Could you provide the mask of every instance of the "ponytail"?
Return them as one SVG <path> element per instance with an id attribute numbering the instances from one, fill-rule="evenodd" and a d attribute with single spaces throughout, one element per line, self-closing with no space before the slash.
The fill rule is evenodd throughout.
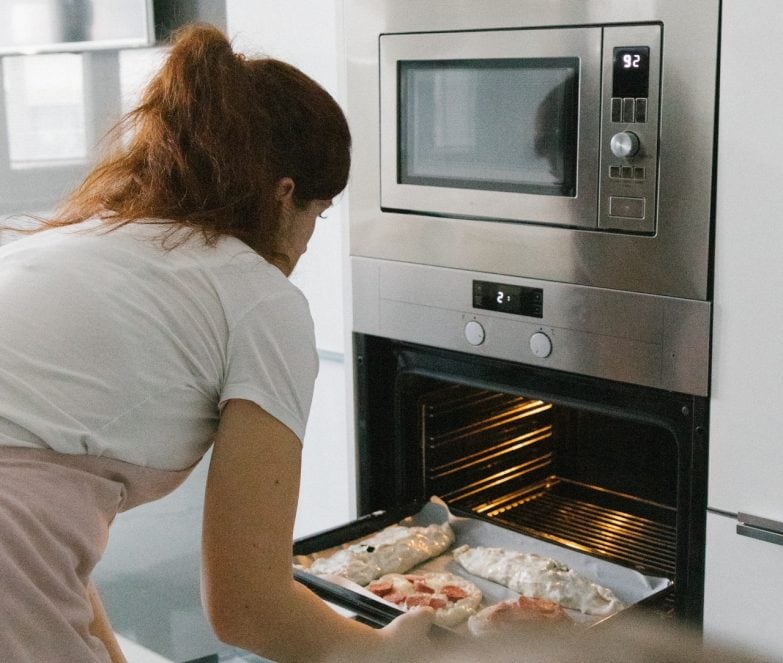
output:
<path id="1" fill-rule="evenodd" d="M 152 219 L 189 227 L 213 243 L 222 235 L 236 236 L 269 258 L 278 240 L 280 211 L 274 194 L 275 184 L 281 177 L 291 177 L 295 184 L 295 200 L 302 205 L 317 199 L 330 200 L 346 186 L 350 162 L 350 133 L 344 115 L 335 101 L 322 87 L 293 66 L 270 58 L 250 59 L 234 53 L 225 35 L 212 26 L 198 24 L 185 27 L 175 35 L 168 59 L 144 91 L 139 106 L 126 115 L 112 133 L 113 150 L 88 176 L 47 225 L 68 225 L 96 215 L 117 224 Z"/>

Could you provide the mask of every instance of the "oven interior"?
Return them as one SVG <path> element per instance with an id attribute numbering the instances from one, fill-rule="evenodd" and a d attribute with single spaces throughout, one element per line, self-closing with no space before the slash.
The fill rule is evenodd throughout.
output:
<path id="1" fill-rule="evenodd" d="M 510 529 L 653 575 L 674 580 L 674 590 L 656 609 L 700 622 L 705 499 L 704 466 L 706 459 L 705 404 L 702 399 L 372 337 L 357 335 L 355 340 L 360 514 L 396 508 L 404 504 L 424 502 L 436 494 L 456 512 L 490 520 Z"/>

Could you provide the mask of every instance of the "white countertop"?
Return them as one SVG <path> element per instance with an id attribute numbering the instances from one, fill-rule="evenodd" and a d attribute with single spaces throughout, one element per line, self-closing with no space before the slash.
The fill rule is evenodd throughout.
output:
<path id="1" fill-rule="evenodd" d="M 128 662 L 129 663 L 175 663 L 170 659 L 166 658 L 126 638 L 119 634 L 115 633 L 118 642 Z"/>

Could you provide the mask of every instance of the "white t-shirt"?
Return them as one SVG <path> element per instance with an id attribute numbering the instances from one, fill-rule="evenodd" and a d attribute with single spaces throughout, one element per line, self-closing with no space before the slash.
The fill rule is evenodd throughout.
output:
<path id="1" fill-rule="evenodd" d="M 252 400 L 303 439 L 318 367 L 312 319 L 304 296 L 281 272 L 236 238 L 223 237 L 216 246 L 207 246 L 197 233 L 183 245 L 166 251 L 159 238 L 169 225 L 135 223 L 107 232 L 98 222 L 88 221 L 73 227 L 43 231 L 0 248 L 0 445 L 47 448 L 64 453 L 105 456 L 156 469 L 175 470 L 192 466 L 208 449 L 216 430 L 221 405 L 233 398 Z"/>

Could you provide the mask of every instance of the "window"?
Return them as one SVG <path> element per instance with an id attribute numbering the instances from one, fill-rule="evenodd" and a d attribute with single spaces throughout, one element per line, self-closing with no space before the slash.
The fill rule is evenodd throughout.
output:
<path id="1" fill-rule="evenodd" d="M 164 48 L 138 48 L 140 49 L 91 51 L 82 53 L 51 53 L 28 55 L 7 55 L 0 58 L 0 215 L 51 210 L 83 178 L 93 162 L 101 139 L 122 114 L 134 106 L 143 87 L 160 64 L 165 52 Z"/>
<path id="2" fill-rule="evenodd" d="M 84 71 L 82 54 L 46 54 L 3 57 L 3 90 L 5 102 L 8 149 L 8 165 L 13 170 L 51 165 L 84 163 L 88 154 L 85 126 Z"/>

